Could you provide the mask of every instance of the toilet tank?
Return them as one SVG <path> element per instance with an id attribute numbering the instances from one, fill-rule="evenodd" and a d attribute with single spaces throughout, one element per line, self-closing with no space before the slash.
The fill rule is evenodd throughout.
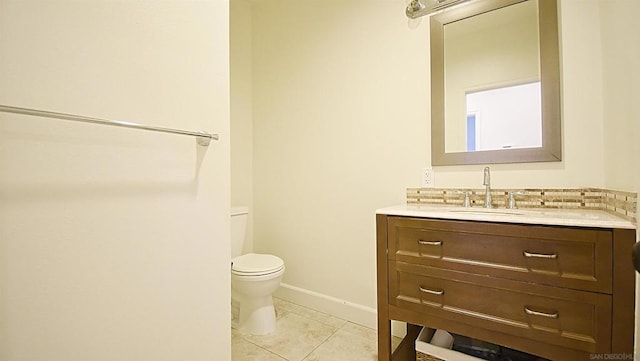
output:
<path id="1" fill-rule="evenodd" d="M 245 240 L 248 216 L 248 207 L 244 206 L 239 207 L 232 207 L 230 212 L 231 220 L 231 258 L 236 257 L 242 255 L 243 248 Z"/>

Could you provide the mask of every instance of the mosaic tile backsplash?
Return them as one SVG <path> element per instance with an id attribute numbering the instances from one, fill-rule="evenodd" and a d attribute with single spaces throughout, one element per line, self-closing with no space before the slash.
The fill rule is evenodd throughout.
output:
<path id="1" fill-rule="evenodd" d="M 561 189 L 530 189 L 492 189 L 491 193 L 494 207 L 505 208 L 508 201 L 508 192 L 522 192 L 515 196 L 518 208 L 552 208 L 575 209 L 587 209 L 602 210 L 630 221 L 636 224 L 637 204 L 637 193 L 613 190 L 593 188 Z M 462 206 L 464 198 L 463 192 L 468 190 L 472 207 L 481 207 L 484 203 L 485 192 L 484 188 L 480 189 L 428 188 L 408 188 L 406 196 L 408 205 L 441 205 Z"/>

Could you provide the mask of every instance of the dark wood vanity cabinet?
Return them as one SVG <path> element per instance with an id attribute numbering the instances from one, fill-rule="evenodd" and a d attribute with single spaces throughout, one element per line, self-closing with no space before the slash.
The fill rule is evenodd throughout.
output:
<path id="1" fill-rule="evenodd" d="M 631 259 L 632 247 L 635 241 L 635 230 L 483 222 L 404 217 L 377 214 L 378 348 L 380 361 L 401 360 L 415 360 L 414 341 L 420 326 L 436 328 L 505 346 L 553 360 L 562 361 L 589 360 L 633 353 L 634 335 L 635 276 Z M 392 356 L 390 340 L 390 320 L 405 321 L 408 325 L 408 335 Z"/>

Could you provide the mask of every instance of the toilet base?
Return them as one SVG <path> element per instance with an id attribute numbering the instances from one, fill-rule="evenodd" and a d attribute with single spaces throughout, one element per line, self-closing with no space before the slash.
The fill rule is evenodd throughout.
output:
<path id="1" fill-rule="evenodd" d="M 247 332 L 253 335 L 264 335 L 275 331 L 276 327 L 276 315 L 272 296 L 270 295 L 265 297 L 240 297 L 238 300 L 240 304 L 238 327 L 239 330 Z"/>
<path id="2" fill-rule="evenodd" d="M 284 270 L 284 265 L 276 272 L 259 275 L 243 275 L 232 271 L 231 280 L 231 284 L 232 298 L 239 302 L 239 314 L 238 329 L 254 335 L 263 335 L 275 331 L 276 327 L 276 317 L 272 294 L 276 291 L 280 284 Z"/>

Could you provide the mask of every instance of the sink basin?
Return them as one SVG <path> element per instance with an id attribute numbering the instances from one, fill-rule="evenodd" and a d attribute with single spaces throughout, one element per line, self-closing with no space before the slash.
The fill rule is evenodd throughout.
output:
<path id="1" fill-rule="evenodd" d="M 456 210 L 450 210 L 447 212 L 454 213 L 459 213 L 479 215 L 494 215 L 501 216 L 499 215 L 505 216 L 524 215 L 524 213 L 516 211 L 505 210 L 485 209 L 476 209 L 462 210 L 458 209 Z"/>

